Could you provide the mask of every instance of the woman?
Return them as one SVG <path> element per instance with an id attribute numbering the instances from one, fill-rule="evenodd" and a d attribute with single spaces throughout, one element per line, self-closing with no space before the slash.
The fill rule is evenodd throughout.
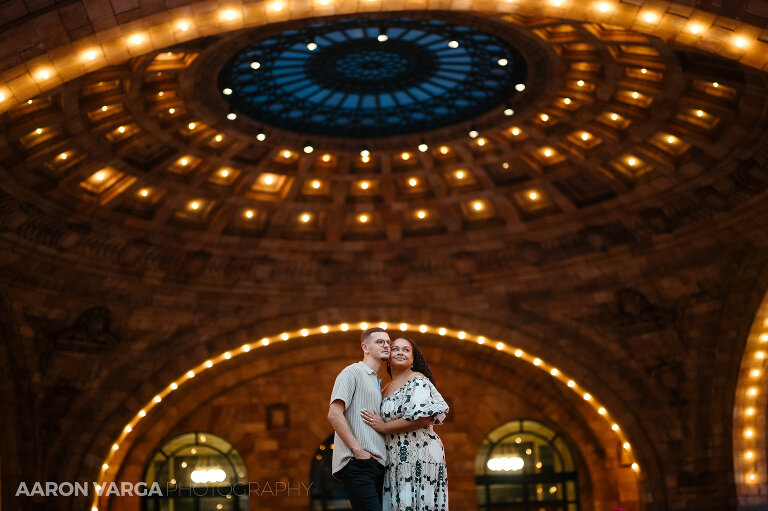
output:
<path id="1" fill-rule="evenodd" d="M 431 372 L 420 351 L 412 340 L 398 337 L 392 344 L 387 369 L 392 379 L 382 390 L 381 414 L 365 410 L 361 413 L 364 421 L 377 431 L 385 435 L 387 458 L 383 500 L 383 511 L 448 511 L 447 474 L 444 449 L 440 438 L 434 433 L 432 425 L 444 423 L 449 407 L 435 387 Z"/>

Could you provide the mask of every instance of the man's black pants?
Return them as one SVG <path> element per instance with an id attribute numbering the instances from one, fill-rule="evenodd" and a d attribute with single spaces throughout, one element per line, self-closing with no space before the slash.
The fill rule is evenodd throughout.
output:
<path id="1" fill-rule="evenodd" d="M 384 466 L 373 458 L 363 460 L 352 458 L 336 475 L 343 483 L 353 510 L 358 511 L 382 511 L 382 500 L 384 476 L 385 470 Z"/>

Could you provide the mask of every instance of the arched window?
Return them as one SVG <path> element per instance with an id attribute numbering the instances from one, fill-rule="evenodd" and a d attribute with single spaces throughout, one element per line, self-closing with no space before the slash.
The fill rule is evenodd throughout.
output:
<path id="1" fill-rule="evenodd" d="M 572 452 L 560 434 L 542 423 L 531 420 L 515 420 L 502 425 L 489 434 L 483 442 L 476 458 L 475 469 L 479 511 L 579 511 L 578 481 Z"/>
<path id="2" fill-rule="evenodd" d="M 246 469 L 242 458 L 230 443 L 219 437 L 209 433 L 194 432 L 178 436 L 164 443 L 151 457 L 145 469 L 143 479 L 149 489 L 154 482 L 158 482 L 163 496 L 151 495 L 141 498 L 142 511 L 248 511 L 248 489 Z"/>
<path id="3" fill-rule="evenodd" d="M 310 501 L 310 511 L 323 511 L 351 509 L 343 484 L 331 475 L 334 434 L 331 434 L 324 442 L 319 445 L 311 464 L 310 473 L 311 486 Z"/>

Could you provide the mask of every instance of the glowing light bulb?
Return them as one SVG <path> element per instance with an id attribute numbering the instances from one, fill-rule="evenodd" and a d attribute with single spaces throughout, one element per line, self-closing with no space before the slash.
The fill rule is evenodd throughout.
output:
<path id="1" fill-rule="evenodd" d="M 712 85 L 714 88 L 718 88 L 719 87 L 719 83 L 717 82 L 713 82 Z"/>
<path id="2" fill-rule="evenodd" d="M 582 87 L 586 84 L 585 83 L 583 80 L 578 80 L 577 82 L 577 86 Z"/>
<path id="3" fill-rule="evenodd" d="M 671 144 L 675 142 L 675 137 L 671 135 L 668 135 L 666 139 L 667 143 Z"/>
<path id="4" fill-rule="evenodd" d="M 635 91 L 634 93 L 633 91 L 631 95 L 633 99 L 638 99 L 639 97 L 639 93 Z"/>
<path id="5" fill-rule="evenodd" d="M 465 172 L 460 170 L 459 170 L 455 172 L 455 177 L 460 180 L 464 178 L 465 176 Z"/>
<path id="6" fill-rule="evenodd" d="M 68 154 L 66 153 L 62 153 L 59 155 L 59 159 L 64 160 L 66 160 L 68 158 Z"/>
<path id="7" fill-rule="evenodd" d="M 450 48 L 454 48 L 454 49 L 459 47 L 459 42 L 454 40 L 450 41 L 449 41 L 448 45 Z"/>
<path id="8" fill-rule="evenodd" d="M 563 103 L 567 105 L 570 105 L 572 101 L 571 99 L 566 97 L 566 98 L 563 99 Z"/>
<path id="9" fill-rule="evenodd" d="M 417 179 L 415 178 L 410 178 L 408 182 L 408 184 L 412 187 L 416 186 L 418 183 Z"/>
<path id="10" fill-rule="evenodd" d="M 175 108 L 169 108 L 169 111 L 168 109 L 169 114 L 173 115 L 175 112 Z"/>
<path id="11" fill-rule="evenodd" d="M 504 66 L 508 65 L 508 60 L 504 58 L 500 58 L 497 62 L 499 66 L 505 67 Z"/>
<path id="12" fill-rule="evenodd" d="M 611 120 L 616 121 L 620 118 L 619 117 L 616 113 L 612 113 L 610 116 Z"/>
<path id="13" fill-rule="evenodd" d="M 439 148 L 439 152 L 444 155 L 448 153 L 449 152 L 449 148 L 446 146 L 442 146 Z"/>
<path id="14" fill-rule="evenodd" d="M 189 30 L 189 26 L 188 22 L 184 21 L 180 21 L 182 22 L 179 22 L 177 26 L 178 26 L 179 30 L 183 31 L 187 31 Z"/>
<path id="15" fill-rule="evenodd" d="M 223 169 L 220 171 L 220 175 L 223 177 L 227 177 L 229 174 L 229 170 L 227 169 Z"/>
<path id="16" fill-rule="evenodd" d="M 425 152 L 428 150 L 428 146 L 427 144 L 422 142 L 418 147 L 418 150 L 421 152 Z"/>
<path id="17" fill-rule="evenodd" d="M 405 161 L 409 160 L 411 156 L 410 153 L 406 152 L 403 152 L 401 155 L 401 159 Z"/>
<path id="18" fill-rule="evenodd" d="M 590 136 L 590 134 L 586 132 L 585 132 L 581 134 L 581 138 L 584 142 L 585 141 L 589 140 Z"/>
<path id="19" fill-rule="evenodd" d="M 487 142 L 488 141 L 484 138 L 478 138 L 477 140 L 477 144 L 480 146 L 484 146 Z"/>
<path id="20" fill-rule="evenodd" d="M 196 123 L 192 122 L 191 121 L 188 125 L 188 129 L 190 130 L 194 130 L 196 127 Z"/>
<path id="21" fill-rule="evenodd" d="M 525 85 L 521 83 L 519 83 L 515 85 L 515 89 L 519 92 L 525 90 Z"/>
<path id="22" fill-rule="evenodd" d="M 312 188 L 317 189 L 319 189 L 321 185 L 321 182 L 317 180 L 316 180 L 311 183 Z"/>
<path id="23" fill-rule="evenodd" d="M 697 109 L 696 114 L 699 117 L 703 117 L 704 115 L 704 111 L 702 110 L 698 110 Z"/>
<path id="24" fill-rule="evenodd" d="M 538 199 L 538 193 L 536 192 L 530 192 L 528 195 L 529 199 L 534 200 Z"/>
<path id="25" fill-rule="evenodd" d="M 634 166 L 637 164 L 637 160 L 634 158 L 633 157 L 629 157 L 627 160 L 627 164 L 630 166 Z"/>
<path id="26" fill-rule="evenodd" d="M 611 11 L 611 5 L 607 3 L 603 2 L 599 4 L 598 5 L 598 10 L 603 13 L 607 13 L 610 9 Z"/>
<path id="27" fill-rule="evenodd" d="M 259 141 L 264 141 L 266 138 L 266 134 L 262 132 L 260 132 L 256 135 L 256 139 Z"/>
<path id="28" fill-rule="evenodd" d="M 248 218 L 253 218 L 254 214 L 254 211 L 252 210 L 246 210 L 244 214 L 245 217 Z"/>
<path id="29" fill-rule="evenodd" d="M 194 202 L 190 203 L 190 208 L 194 210 L 195 210 L 199 209 L 200 203 L 196 201 L 192 201 Z"/>
<path id="30" fill-rule="evenodd" d="M 388 40 L 388 36 L 385 34 L 380 34 L 377 38 L 378 41 L 380 42 L 384 42 Z"/>
<path id="31" fill-rule="evenodd" d="M 86 51 L 83 55 L 83 60 L 93 61 L 95 60 L 97 56 L 97 52 L 94 50 L 88 50 L 90 51 Z"/>
<path id="32" fill-rule="evenodd" d="M 122 134 L 125 133 L 126 129 L 126 127 L 124 126 L 120 126 L 117 131 Z"/>
<path id="33" fill-rule="evenodd" d="M 366 190 L 368 189 L 370 185 L 367 181 L 362 181 L 364 182 L 361 182 L 359 186 L 360 186 L 361 189 Z"/>
<path id="34" fill-rule="evenodd" d="M 515 127 L 513 128 L 512 128 L 511 132 L 514 136 L 518 136 L 521 132 L 521 131 L 519 128 Z"/>
<path id="35" fill-rule="evenodd" d="M 273 184 L 275 180 L 273 176 L 269 175 L 265 175 L 262 180 L 264 184 L 269 185 Z"/>
<path id="36" fill-rule="evenodd" d="M 514 114 L 514 110 L 511 108 L 506 108 L 503 113 L 504 113 L 505 116 L 511 116 Z"/>
<path id="37" fill-rule="evenodd" d="M 483 205 L 482 202 L 478 201 L 476 201 L 473 203 L 473 207 L 476 211 L 480 211 L 483 209 Z"/>
<path id="38" fill-rule="evenodd" d="M 647 72 L 648 72 L 646 68 L 641 68 L 640 72 L 642 73 L 640 74 L 647 74 Z"/>
<path id="39" fill-rule="evenodd" d="M 417 217 L 420 219 L 424 219 L 427 215 L 425 211 L 423 210 L 419 210 L 417 213 Z"/>
<path id="40" fill-rule="evenodd" d="M 693 34 L 697 34 L 701 32 L 702 31 L 702 27 L 700 25 L 696 24 L 691 24 L 689 27 L 689 31 Z"/>
<path id="41" fill-rule="evenodd" d="M 143 37 L 139 34 L 134 34 L 136 35 L 131 36 L 130 40 L 131 44 L 136 45 L 140 45 L 143 41 Z"/>
<path id="42" fill-rule="evenodd" d="M 544 149 L 543 154 L 547 157 L 551 157 L 553 153 L 553 152 L 551 149 L 547 148 L 548 149 Z"/>
<path id="43" fill-rule="evenodd" d="M 546 114 L 542 114 L 541 113 L 540 118 L 543 122 L 547 122 L 549 120 L 549 116 Z"/>
<path id="44" fill-rule="evenodd" d="M 284 150 L 282 153 L 283 158 L 287 159 L 291 158 L 292 154 L 293 153 L 289 150 Z"/>
<path id="45" fill-rule="evenodd" d="M 223 140 L 223 136 L 221 134 L 217 134 L 214 138 L 215 141 L 217 142 L 221 142 Z"/>
<path id="46" fill-rule="evenodd" d="M 224 88 L 222 91 L 223 94 L 226 95 L 231 95 L 233 92 L 234 91 L 230 88 Z"/>
<path id="47" fill-rule="evenodd" d="M 469 131 L 468 135 L 472 138 L 476 138 L 479 136 L 479 132 L 477 130 L 473 129 Z"/>
<path id="48" fill-rule="evenodd" d="M 359 215 L 358 219 L 360 223 L 367 223 L 369 219 L 369 218 L 367 215 L 363 214 L 360 215 Z"/>
<path id="49" fill-rule="evenodd" d="M 307 44 L 307 49 L 310 51 L 314 51 L 318 46 L 316 43 L 312 42 L 311 42 Z"/>
<path id="50" fill-rule="evenodd" d="M 98 171 L 94 176 L 94 178 L 98 181 L 102 181 L 106 178 L 106 174 L 102 171 Z"/>
<path id="51" fill-rule="evenodd" d="M 180 165 L 185 166 L 189 163 L 189 160 L 186 158 L 181 158 L 179 161 Z"/>
<path id="52" fill-rule="evenodd" d="M 36 134 L 38 135 L 42 134 L 43 131 L 42 128 L 37 128 L 35 131 Z"/>
<path id="53" fill-rule="evenodd" d="M 312 146 L 308 144 L 303 149 L 306 154 L 309 154 L 313 152 L 313 146 Z"/>

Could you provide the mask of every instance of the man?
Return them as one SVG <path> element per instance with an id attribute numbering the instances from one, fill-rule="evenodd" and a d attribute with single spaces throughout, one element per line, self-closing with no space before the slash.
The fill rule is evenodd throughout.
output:
<path id="1" fill-rule="evenodd" d="M 381 402 L 380 381 L 377 377 L 382 361 L 388 361 L 390 348 L 390 338 L 385 330 L 375 327 L 365 330 L 361 335 L 362 361 L 349 365 L 337 376 L 332 393 L 328 419 L 335 431 L 332 467 L 333 476 L 342 481 L 354 511 L 381 511 L 384 474 L 385 470 L 385 444 L 383 436 L 365 424 L 361 418 L 362 409 L 379 411 Z"/>

